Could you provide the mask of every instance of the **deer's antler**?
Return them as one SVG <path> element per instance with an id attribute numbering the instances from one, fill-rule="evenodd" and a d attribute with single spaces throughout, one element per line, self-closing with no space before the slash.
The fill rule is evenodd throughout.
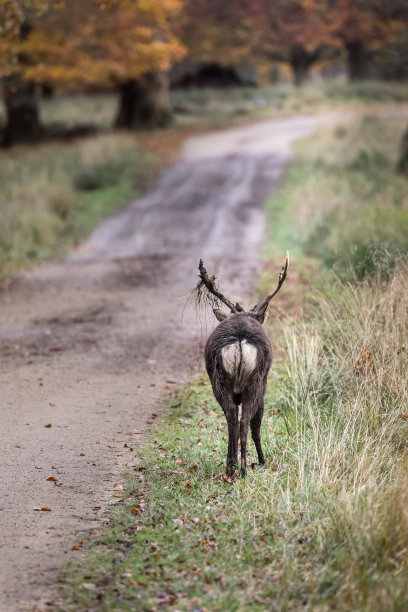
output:
<path id="1" fill-rule="evenodd" d="M 263 322 L 267 309 L 272 298 L 277 294 L 286 278 L 289 262 L 289 252 L 287 252 L 286 260 L 284 265 L 279 275 L 278 284 L 275 290 L 269 294 L 250 311 L 253 314 L 257 316 L 255 317 Z"/>
<path id="2" fill-rule="evenodd" d="M 199 276 L 201 279 L 199 285 L 204 284 L 208 291 L 212 294 L 229 308 L 232 313 L 243 312 L 244 310 L 238 303 L 234 304 L 219 291 L 217 290 L 215 282 L 215 276 L 209 277 L 202 260 L 200 258 L 199 267 Z"/>

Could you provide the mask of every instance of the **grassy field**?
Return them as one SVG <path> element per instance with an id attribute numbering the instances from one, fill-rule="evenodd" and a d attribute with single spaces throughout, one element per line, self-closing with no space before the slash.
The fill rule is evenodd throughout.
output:
<path id="1" fill-rule="evenodd" d="M 214 89 L 208 88 L 174 91 L 171 96 L 176 112 L 176 121 L 177 125 L 204 124 L 222 125 L 226 121 L 247 121 L 252 118 L 271 118 L 303 113 L 310 113 L 337 108 L 359 109 L 380 104 L 393 104 L 406 103 L 408 99 L 408 85 L 404 83 L 370 81 L 358 83 L 341 83 L 328 81 L 317 84 L 308 84 L 299 89 L 286 83 L 257 89 L 244 87 L 227 89 Z"/>
<path id="2" fill-rule="evenodd" d="M 175 90 L 171 92 L 171 100 L 175 113 L 174 122 L 176 126 L 195 125 L 214 125 L 256 117 L 271 117 L 292 114 L 313 112 L 340 107 L 359 108 L 379 104 L 408 103 L 408 84 L 401 82 L 368 81 L 352 83 L 344 83 L 333 81 L 324 81 L 320 83 L 309 83 L 299 89 L 289 84 L 278 84 L 271 86 L 256 88 L 244 87 L 226 88 L 194 88 L 183 90 Z M 71 95 L 58 94 L 51 98 L 40 100 L 40 114 L 42 123 L 49 128 L 71 128 L 81 125 L 90 125 L 102 130 L 111 129 L 117 112 L 118 98 L 115 94 Z M 4 122 L 4 108 L 0 103 L 0 123 Z"/>
<path id="3" fill-rule="evenodd" d="M 408 278 L 406 225 L 408 209 L 406 181 L 394 173 L 398 138 L 405 120 L 368 117 L 347 125 L 327 127 L 300 146 L 282 187 L 268 202 L 270 234 L 265 242 L 266 255 L 271 258 L 290 246 L 294 255 L 290 279 L 274 307 L 269 329 L 277 356 L 268 387 L 262 435 L 267 466 L 249 471 L 246 480 L 225 479 L 226 425 L 205 377 L 183 389 L 143 449 L 143 462 L 123 479 L 124 491 L 114 491 L 107 531 L 85 541 L 80 562 L 67 568 L 61 581 L 66 602 L 64 610 L 183 610 L 222 611 L 304 610 L 403 611 L 408 607 L 408 489 L 407 290 Z M 261 285 L 275 284 L 276 263 L 267 266 Z M 256 459 L 251 443 L 249 464 Z"/>

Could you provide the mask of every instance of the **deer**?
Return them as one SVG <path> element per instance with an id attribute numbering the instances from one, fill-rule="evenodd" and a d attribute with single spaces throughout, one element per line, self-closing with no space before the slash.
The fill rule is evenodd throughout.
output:
<path id="1" fill-rule="evenodd" d="M 268 375 L 273 359 L 273 353 L 271 343 L 262 325 L 265 319 L 270 301 L 279 291 L 286 278 L 289 262 L 289 254 L 287 254 L 285 263 L 279 275 L 277 287 L 249 311 L 245 310 L 238 302 L 234 304 L 220 292 L 216 285 L 216 276 L 209 277 L 201 258 L 198 267 L 200 280 L 197 285 L 197 293 L 200 301 L 204 291 L 207 299 L 213 307 L 213 312 L 219 323 L 209 336 L 205 348 L 204 354 L 207 373 L 210 380 L 215 398 L 225 414 L 228 428 L 228 448 L 226 464 L 226 477 L 233 477 L 238 469 L 238 443 L 240 439 L 241 452 L 240 477 L 246 477 L 246 458 L 248 429 L 250 428 L 253 441 L 257 452 L 259 464 L 264 466 L 265 460 L 261 444 L 260 432 L 264 411 L 264 399 Z M 219 307 L 221 301 L 231 312 L 226 314 Z M 239 422 L 239 408 L 241 404 L 241 416 Z"/>

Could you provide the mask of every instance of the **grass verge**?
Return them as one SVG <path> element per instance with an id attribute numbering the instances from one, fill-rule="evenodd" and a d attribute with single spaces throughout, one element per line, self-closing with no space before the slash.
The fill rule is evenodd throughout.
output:
<path id="1" fill-rule="evenodd" d="M 389 279 L 395 265 L 408 254 L 408 235 L 405 229 L 408 225 L 408 202 L 407 179 L 396 172 L 400 140 L 406 126 L 407 118 L 396 116 L 381 117 L 367 115 L 361 118 L 346 121 L 323 128 L 308 141 L 298 146 L 296 160 L 287 173 L 284 188 L 276 193 L 268 202 L 269 232 L 265 248 L 268 256 L 275 254 L 287 245 L 293 251 L 323 262 L 326 268 L 333 269 L 342 279 L 361 280 L 377 275 Z"/>
<path id="2" fill-rule="evenodd" d="M 67 568 L 62 581 L 67 603 L 63 609 L 86 610 L 200 610 L 204 611 L 285 610 L 403 610 L 407 608 L 408 552 L 408 442 L 407 319 L 407 249 L 397 220 L 407 206 L 400 177 L 392 172 L 399 126 L 396 119 L 363 119 L 360 124 L 328 128 L 301 146 L 281 190 L 269 201 L 270 224 L 279 222 L 281 233 L 271 232 L 266 247 L 268 253 L 281 252 L 291 235 L 303 264 L 293 271 L 293 276 L 313 290 L 308 313 L 301 324 L 294 322 L 300 305 L 291 293 L 292 306 L 270 330 L 278 356 L 269 380 L 262 437 L 267 466 L 248 471 L 247 479 L 232 482 L 223 476 L 227 437 L 225 421 L 205 378 L 185 387 L 143 449 L 143 463 L 126 477 L 125 486 L 109 516 L 108 530 L 86 541 L 82 561 Z M 359 276 L 360 259 L 348 248 L 349 257 L 337 268 L 338 252 L 345 238 L 352 244 L 377 244 L 383 233 L 385 216 L 390 218 L 387 234 L 398 246 L 398 258 L 390 256 L 387 267 L 375 266 Z M 326 229 L 317 241 L 309 239 L 324 220 Z M 311 280 L 312 274 L 325 276 L 319 290 Z M 331 248 L 336 269 L 345 273 L 333 275 L 333 261 L 324 254 Z M 361 164 L 361 149 L 372 153 Z M 253 445 L 249 445 L 250 463 L 256 458 Z M 373 219 L 363 230 L 362 217 Z M 371 218 L 372 209 L 386 211 Z"/>
<path id="3" fill-rule="evenodd" d="M 15 272 L 20 267 L 46 258 L 62 256 L 71 247 L 81 243 L 101 220 L 142 193 L 159 170 L 152 157 L 139 147 L 132 136 L 115 134 L 94 137 L 69 144 L 44 144 L 35 148 L 17 147 L 1 154 L 0 177 L 2 188 L 0 199 L 2 214 L 0 221 L 0 277 L 5 277 Z"/>

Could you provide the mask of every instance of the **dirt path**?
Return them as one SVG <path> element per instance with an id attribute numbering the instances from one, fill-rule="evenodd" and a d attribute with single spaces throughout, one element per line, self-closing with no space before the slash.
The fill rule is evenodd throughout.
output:
<path id="1" fill-rule="evenodd" d="M 59 567 L 79 553 L 71 550 L 86 530 L 103 527 L 103 509 L 112 501 L 113 491 L 127 462 L 136 460 L 139 437 L 135 430 L 147 431 L 151 414 L 156 413 L 175 388 L 202 369 L 200 341 L 206 337 L 205 321 L 197 321 L 192 309 L 187 308 L 181 324 L 186 298 L 196 282 L 197 261 L 203 256 L 208 269 L 217 269 L 225 287 L 238 300 L 244 299 L 257 269 L 257 248 L 263 232 L 262 204 L 269 190 L 276 184 L 289 157 L 291 142 L 312 132 L 317 122 L 312 118 L 298 118 L 279 121 L 271 121 L 196 138 L 186 142 L 181 160 L 165 172 L 154 189 L 145 197 L 132 203 L 128 209 L 103 223 L 82 249 L 66 260 L 38 267 L 19 275 L 8 290 L 1 293 L 0 382 L 1 386 L 0 467 L 0 611 L 52 609 L 57 597 L 55 581 Z M 51 511 L 34 509 L 48 507 Z"/>

